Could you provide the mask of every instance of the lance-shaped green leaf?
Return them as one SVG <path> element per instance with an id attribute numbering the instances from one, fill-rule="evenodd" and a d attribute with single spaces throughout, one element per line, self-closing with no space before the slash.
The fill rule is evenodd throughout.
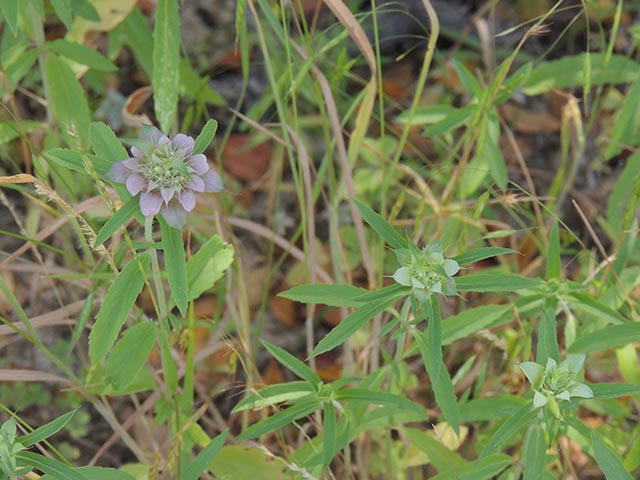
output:
<path id="1" fill-rule="evenodd" d="M 462 466 L 454 469 L 450 471 L 444 472 L 433 477 L 432 480 L 489 480 L 497 477 L 498 474 L 511 464 L 513 460 L 510 456 L 502 454 L 496 454 L 481 459 L 469 462 Z"/>
<path id="2" fill-rule="evenodd" d="M 372 404 L 396 407 L 401 410 L 409 410 L 420 414 L 424 414 L 422 408 L 412 402 L 407 397 L 386 392 L 376 391 L 369 390 L 365 388 L 344 388 L 335 393 L 335 399 L 342 402 L 363 401 Z"/>
<path id="3" fill-rule="evenodd" d="M 212 462 L 221 449 L 228 433 L 228 430 L 225 430 L 209 442 L 209 443 L 197 456 L 189 465 L 185 471 L 181 473 L 180 480 L 198 480 Z"/>
<path id="4" fill-rule="evenodd" d="M 484 292 L 516 291 L 525 288 L 533 288 L 541 285 L 541 280 L 525 278 L 519 275 L 497 272 L 491 273 L 479 273 L 460 276 L 456 278 L 456 289 L 461 292 L 467 291 Z"/>
<path id="5" fill-rule="evenodd" d="M 202 129 L 201 132 L 195 140 L 193 154 L 197 154 L 204 153 L 205 151 L 212 141 L 216 133 L 218 126 L 218 122 L 213 119 L 209 119 L 205 125 Z"/>
<path id="6" fill-rule="evenodd" d="M 334 455 L 334 450 L 336 442 L 336 414 L 334 405 L 331 400 L 324 403 L 323 424 L 323 433 L 322 431 L 323 439 L 322 466 L 323 470 L 329 466 Z"/>
<path id="7" fill-rule="evenodd" d="M 570 346 L 569 351 L 573 353 L 591 353 L 621 347 L 630 343 L 640 341 L 640 323 L 635 322 L 621 325 L 613 325 L 587 334 L 580 337 Z"/>
<path id="8" fill-rule="evenodd" d="M 152 83 L 154 91 L 154 107 L 162 132 L 169 132 L 177 110 L 179 82 L 180 40 L 180 19 L 177 0 L 158 0 L 155 18 L 153 53 L 153 72 Z"/>
<path id="9" fill-rule="evenodd" d="M 154 323 L 148 322 L 141 322 L 126 330 L 119 341 L 115 345 L 106 363 L 106 373 L 115 391 L 121 391 L 135 380 L 138 373 L 144 366 L 155 343 L 157 336 L 157 329 Z"/>
<path id="10" fill-rule="evenodd" d="M 161 215 L 158 218 L 161 228 L 164 253 L 164 257 L 171 294 L 181 314 L 185 315 L 188 304 L 188 291 L 186 263 L 184 246 L 181 229 L 170 227 Z"/>
<path id="11" fill-rule="evenodd" d="M 591 440 L 594 451 L 594 455 L 596 460 L 607 480 L 632 480 L 633 478 L 624 466 L 620 458 L 600 437 L 595 431 L 591 431 Z"/>
<path id="12" fill-rule="evenodd" d="M 340 307 L 346 307 L 355 306 L 366 302 L 357 298 L 369 293 L 368 291 L 360 287 L 342 284 L 307 284 L 294 287 L 277 295 L 298 302 L 312 304 L 319 304 Z"/>
<path id="13" fill-rule="evenodd" d="M 440 367 L 443 363 L 442 354 L 442 322 L 439 301 L 436 295 L 431 295 L 425 305 L 427 313 L 427 349 L 428 353 L 427 360 L 427 370 L 434 384 L 440 373 Z"/>
<path id="14" fill-rule="evenodd" d="M 214 235 L 191 257 L 187 263 L 188 299 L 192 300 L 197 298 L 208 289 L 212 288 L 215 283 L 220 279 L 233 260 L 234 254 L 234 250 L 233 246 L 224 242 L 218 235 Z"/>
<path id="15" fill-rule="evenodd" d="M 16 441 L 23 445 L 22 446 L 26 448 L 31 446 L 48 438 L 56 433 L 66 426 L 76 412 L 78 410 L 73 410 L 38 428 L 27 434 L 17 437 Z"/>
<path id="16" fill-rule="evenodd" d="M 89 336 L 89 352 L 92 363 L 97 363 L 102 360 L 113 345 L 121 328 L 130 312 L 144 284 L 144 280 L 149 271 L 149 255 L 147 251 L 135 258 L 131 259 L 109 288 Z"/>
<path id="17" fill-rule="evenodd" d="M 314 357 L 330 350 L 341 344 L 362 327 L 374 316 L 388 307 L 399 298 L 405 294 L 404 289 L 390 296 L 366 303 L 349 315 L 343 320 L 323 338 L 313 350 L 311 356 Z"/>
<path id="18" fill-rule="evenodd" d="M 272 385 L 262 388 L 257 392 L 247 396 L 233 408 L 232 413 L 236 413 L 248 409 L 256 409 L 279 403 L 288 402 L 292 402 L 316 393 L 316 388 L 305 381 L 295 381 L 286 383 Z"/>
<path id="19" fill-rule="evenodd" d="M 290 370 L 299 377 L 313 385 L 318 385 L 322 384 L 322 380 L 317 374 L 301 361 L 283 349 L 262 339 L 262 343 L 269 352 L 277 361 Z"/>
<path id="20" fill-rule="evenodd" d="M 16 462 L 19 467 L 25 466 L 39 469 L 46 474 L 58 479 L 73 480 L 87 480 L 83 474 L 59 461 L 28 451 L 23 451 L 16 454 Z"/>
<path id="21" fill-rule="evenodd" d="M 135 215 L 136 212 L 139 212 L 139 199 L 136 197 L 132 197 L 119 209 L 118 209 L 100 229 L 96 237 L 94 248 L 99 247 L 108 239 L 120 228 Z"/>
<path id="22" fill-rule="evenodd" d="M 471 264 L 486 259 L 505 254 L 518 253 L 516 250 L 498 247 L 481 247 L 483 248 L 478 248 L 467 251 L 455 256 L 451 258 L 462 266 Z"/>
<path id="23" fill-rule="evenodd" d="M 520 409 L 505 421 L 491 437 L 480 454 L 481 459 L 486 457 L 494 453 L 507 441 L 520 430 L 530 424 L 536 414 L 536 410 L 534 409 L 532 404 L 526 404 Z"/>
<path id="24" fill-rule="evenodd" d="M 524 475 L 523 480 L 536 480 L 540 479 L 543 473 L 546 462 L 546 446 L 544 430 L 538 425 L 534 425 L 530 430 L 526 442 L 526 448 L 524 464 Z"/>
<path id="25" fill-rule="evenodd" d="M 392 226 L 379 214 L 367 206 L 355 199 L 352 200 L 354 202 L 361 214 L 363 218 L 389 245 L 395 249 L 402 248 L 407 248 L 407 240 L 401 236 L 399 232 Z"/>
<path id="26" fill-rule="evenodd" d="M 238 440 L 245 440 L 257 437 L 285 426 L 299 419 L 309 415 L 315 411 L 320 407 L 320 403 L 316 399 L 289 407 L 275 414 L 270 417 L 255 424 L 245 430 L 238 436 Z"/>

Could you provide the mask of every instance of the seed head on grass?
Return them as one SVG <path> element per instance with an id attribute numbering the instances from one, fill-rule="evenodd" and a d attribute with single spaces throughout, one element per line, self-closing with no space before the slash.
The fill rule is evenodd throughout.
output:
<path id="1" fill-rule="evenodd" d="M 140 211 L 147 217 L 160 213 L 170 226 L 179 228 L 184 225 L 187 215 L 195 206 L 195 192 L 218 192 L 224 188 L 224 182 L 218 173 L 210 169 L 206 156 L 202 154 L 193 154 L 194 138 L 183 134 L 177 134 L 171 139 L 152 126 L 144 126 L 141 132 L 140 139 L 131 149 L 132 158 L 114 163 L 110 171 L 111 177 L 115 182 L 125 183 L 128 190 L 132 195 L 140 194 Z"/>

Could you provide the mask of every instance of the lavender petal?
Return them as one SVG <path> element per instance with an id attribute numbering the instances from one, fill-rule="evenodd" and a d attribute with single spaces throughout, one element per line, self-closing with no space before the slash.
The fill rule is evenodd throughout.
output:
<path id="1" fill-rule="evenodd" d="M 205 186 L 205 192 L 216 192 L 220 191 L 224 189 L 224 183 L 220 175 L 216 171 L 210 170 L 201 176 L 201 177 L 204 182 Z"/>
<path id="2" fill-rule="evenodd" d="M 178 195 L 178 199 L 181 206 L 188 212 L 192 211 L 195 206 L 196 201 L 195 196 L 192 190 L 182 190 Z"/>
<path id="3" fill-rule="evenodd" d="M 163 206 L 161 213 L 163 217 L 170 226 L 177 228 L 181 228 L 185 224 L 187 216 L 187 213 L 184 209 L 172 202 L 171 205 Z"/>
<path id="4" fill-rule="evenodd" d="M 141 190 L 147 186 L 147 183 L 144 178 L 140 175 L 136 173 L 130 173 L 126 181 L 126 185 L 128 190 L 131 195 L 135 195 L 141 191 Z"/>
<path id="5" fill-rule="evenodd" d="M 141 195 L 140 201 L 140 205 L 141 211 L 144 216 L 151 216 L 155 215 L 159 212 L 163 202 L 161 195 L 156 192 L 152 191 L 151 192 L 147 191 Z"/>
<path id="6" fill-rule="evenodd" d="M 201 177 L 197 175 L 192 175 L 192 177 L 186 182 L 185 187 L 197 192 L 204 192 L 205 190 L 205 183 Z"/>
<path id="7" fill-rule="evenodd" d="M 173 197 L 175 193 L 175 189 L 169 188 L 161 188 L 161 195 L 165 202 L 166 203 L 168 203 Z"/>
<path id="8" fill-rule="evenodd" d="M 168 140 L 168 138 L 158 129 L 154 126 L 150 125 L 143 125 L 140 135 L 141 139 L 146 141 L 158 144 L 162 144 L 167 142 L 160 141 L 164 138 Z"/>
<path id="9" fill-rule="evenodd" d="M 207 158 L 204 154 L 197 154 L 191 156 L 185 163 L 190 166 L 199 174 L 203 174 L 209 170 L 209 166 Z"/>
<path id="10" fill-rule="evenodd" d="M 125 183 L 131 172 L 123 163 L 124 162 L 120 161 L 114 163 L 111 168 L 109 172 L 109 176 L 114 182 L 119 183 Z"/>
<path id="11" fill-rule="evenodd" d="M 139 170 L 140 163 L 140 159 L 133 157 L 135 158 L 130 158 L 122 161 L 123 165 L 127 167 L 130 171 L 135 171 Z"/>
<path id="12" fill-rule="evenodd" d="M 192 154 L 195 142 L 193 138 L 184 134 L 176 134 L 172 141 L 172 146 L 177 150 L 181 150 L 186 157 Z"/>

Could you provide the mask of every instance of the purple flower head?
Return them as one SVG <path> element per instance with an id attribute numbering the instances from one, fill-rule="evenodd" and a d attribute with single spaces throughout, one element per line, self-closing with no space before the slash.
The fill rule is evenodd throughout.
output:
<path id="1" fill-rule="evenodd" d="M 224 188 L 224 183 L 219 174 L 210 169 L 206 156 L 202 154 L 193 154 L 194 138 L 183 134 L 177 134 L 171 140 L 154 126 L 144 126 L 141 133 L 141 141 L 131 148 L 132 158 L 114 163 L 110 172 L 111 177 L 115 182 L 124 183 L 131 194 L 136 195 L 141 192 L 140 201 L 140 209 L 144 216 L 154 216 L 160 213 L 169 225 L 180 228 L 184 225 L 187 215 L 195 206 L 195 192 L 218 192 Z"/>

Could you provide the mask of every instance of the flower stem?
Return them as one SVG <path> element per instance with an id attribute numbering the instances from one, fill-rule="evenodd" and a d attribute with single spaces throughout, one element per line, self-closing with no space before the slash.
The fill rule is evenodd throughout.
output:
<path id="1" fill-rule="evenodd" d="M 163 326 L 167 316 L 167 308 L 163 285 L 156 250 L 153 246 L 153 216 L 145 217 L 145 239 L 149 245 L 150 254 L 152 269 L 153 282 L 155 287 L 161 326 Z"/>

